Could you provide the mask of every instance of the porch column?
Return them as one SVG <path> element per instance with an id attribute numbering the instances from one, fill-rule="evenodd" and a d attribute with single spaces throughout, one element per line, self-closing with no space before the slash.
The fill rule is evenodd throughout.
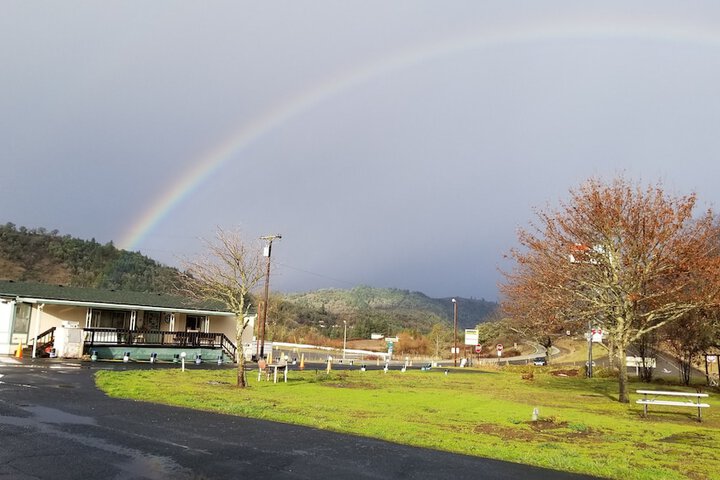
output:
<path id="1" fill-rule="evenodd" d="M 90 307 L 87 308 L 85 326 L 86 328 L 90 328 L 92 325 L 91 326 L 92 320 L 92 308 Z"/>
<path id="2" fill-rule="evenodd" d="M 174 312 L 170 314 L 170 331 L 175 331 L 175 314 Z"/>
<path id="3" fill-rule="evenodd" d="M 33 345 L 32 354 L 32 358 L 36 358 L 37 344 L 37 338 L 39 334 L 39 329 L 42 317 L 43 310 L 44 308 L 44 304 L 37 304 L 37 318 L 35 326 L 35 331 Z"/>
<path id="4" fill-rule="evenodd" d="M 210 317 L 206 315 L 204 319 L 204 331 L 205 333 L 209 333 L 210 331 L 209 325 Z"/>
<path id="5" fill-rule="evenodd" d="M 136 328 L 137 315 L 137 311 L 136 310 L 132 310 L 130 316 L 130 324 L 129 329 L 134 331 Z"/>

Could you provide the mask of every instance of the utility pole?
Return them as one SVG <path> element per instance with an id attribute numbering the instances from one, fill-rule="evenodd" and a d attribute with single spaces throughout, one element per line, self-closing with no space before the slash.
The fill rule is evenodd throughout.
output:
<path id="1" fill-rule="evenodd" d="M 345 361 L 346 357 L 346 353 L 347 333 L 347 321 L 343 320 L 344 325 L 344 329 L 343 348 L 343 364 Z"/>
<path id="2" fill-rule="evenodd" d="M 264 298 L 262 312 L 262 317 L 259 325 L 257 350 L 258 360 L 265 357 L 264 356 L 265 327 L 266 323 L 269 294 L 269 283 L 271 260 L 271 249 L 273 240 L 283 238 L 279 234 L 260 237 L 261 240 L 267 241 L 267 244 L 264 249 L 263 254 L 267 259 L 266 272 L 264 288 Z"/>
<path id="3" fill-rule="evenodd" d="M 588 339 L 588 356 L 586 374 L 587 378 L 593 378 L 593 361 L 592 348 L 593 334 L 592 323 L 591 319 L 588 323 L 588 331 L 587 335 Z"/>
<path id="4" fill-rule="evenodd" d="M 453 334 L 454 345 L 453 350 L 454 366 L 457 367 L 457 354 L 458 350 L 457 345 L 457 330 L 458 312 L 458 308 L 457 301 L 454 297 L 452 299 L 454 314 L 454 336 Z"/>

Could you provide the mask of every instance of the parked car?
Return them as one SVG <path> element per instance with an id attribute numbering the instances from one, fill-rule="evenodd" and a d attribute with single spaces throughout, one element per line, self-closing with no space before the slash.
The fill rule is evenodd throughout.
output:
<path id="1" fill-rule="evenodd" d="M 539 366 L 543 366 L 547 365 L 547 361 L 545 357 L 535 357 L 533 360 L 533 365 Z"/>

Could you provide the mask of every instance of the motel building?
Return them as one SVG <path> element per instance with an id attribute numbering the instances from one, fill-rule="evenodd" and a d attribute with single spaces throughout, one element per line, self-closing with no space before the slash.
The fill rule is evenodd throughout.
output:
<path id="1" fill-rule="evenodd" d="M 190 362 L 199 355 L 202 361 L 236 362 L 236 315 L 226 310 L 222 304 L 210 302 L 200 304 L 190 299 L 174 295 L 74 287 L 36 283 L 0 280 L 0 356 L 15 355 L 18 347 L 22 347 L 24 356 L 40 357 L 79 358 L 94 356 L 101 360 L 121 360 L 127 355 L 131 361 L 150 361 L 151 357 L 159 361 L 174 361 L 184 352 Z M 255 315 L 243 333 L 243 350 L 247 350 L 251 344 Z"/>

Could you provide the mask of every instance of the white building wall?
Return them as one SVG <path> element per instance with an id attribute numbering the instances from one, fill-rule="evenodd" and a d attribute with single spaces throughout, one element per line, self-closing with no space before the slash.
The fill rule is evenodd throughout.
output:
<path id="1" fill-rule="evenodd" d="M 14 353 L 14 348 L 11 344 L 11 335 L 12 323 L 15 307 L 15 302 L 10 300 L 0 300 L 0 355 L 6 355 Z"/>

